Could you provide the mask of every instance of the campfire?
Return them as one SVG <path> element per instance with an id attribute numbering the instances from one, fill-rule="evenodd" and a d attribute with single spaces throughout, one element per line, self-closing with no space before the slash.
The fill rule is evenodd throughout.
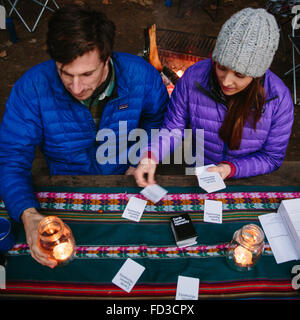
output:
<path id="1" fill-rule="evenodd" d="M 186 69 L 196 62 L 208 58 L 214 47 L 216 39 L 215 37 L 205 37 L 198 34 L 156 28 L 155 24 L 145 30 L 145 41 L 144 58 L 148 60 L 161 74 L 163 80 L 168 90 L 170 96 L 176 83 L 184 73 Z"/>

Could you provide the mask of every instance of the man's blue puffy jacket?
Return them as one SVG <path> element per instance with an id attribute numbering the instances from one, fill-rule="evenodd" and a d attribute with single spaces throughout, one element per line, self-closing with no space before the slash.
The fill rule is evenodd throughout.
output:
<path id="1" fill-rule="evenodd" d="M 37 145 L 44 154 L 51 175 L 70 175 L 123 174 L 128 167 L 128 163 L 120 164 L 99 164 L 96 159 L 97 148 L 100 144 L 96 140 L 97 130 L 90 112 L 87 107 L 75 100 L 66 90 L 57 72 L 56 65 L 52 59 L 32 68 L 16 82 L 8 99 L 2 122 L 0 126 L 0 194 L 11 217 L 15 220 L 20 222 L 20 216 L 25 209 L 32 207 L 39 209 L 39 205 L 33 190 L 31 171 Z M 168 98 L 167 91 L 157 70 L 141 58 L 130 54 L 115 52 L 113 56 L 118 97 L 108 102 L 103 111 L 99 129 L 106 128 L 112 130 L 116 133 L 116 143 L 127 138 L 123 131 L 119 137 L 119 121 L 127 121 L 127 132 L 136 128 L 143 128 L 149 133 L 152 128 L 160 128 Z"/>

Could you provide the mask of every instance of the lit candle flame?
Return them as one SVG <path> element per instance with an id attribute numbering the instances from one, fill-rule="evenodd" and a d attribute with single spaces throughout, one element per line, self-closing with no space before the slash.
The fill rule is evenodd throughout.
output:
<path id="1" fill-rule="evenodd" d="M 252 253 L 246 249 L 241 246 L 239 246 L 234 249 L 234 256 L 235 262 L 243 266 L 246 266 L 252 264 Z"/>
<path id="2" fill-rule="evenodd" d="M 58 260 L 62 261 L 67 259 L 72 255 L 73 251 L 73 247 L 71 243 L 67 242 L 56 245 L 53 249 L 53 255 L 56 260 Z"/>
<path id="3" fill-rule="evenodd" d="M 51 235 L 55 233 L 56 229 L 51 226 L 53 225 L 51 225 L 45 228 L 45 232 L 49 235 Z"/>

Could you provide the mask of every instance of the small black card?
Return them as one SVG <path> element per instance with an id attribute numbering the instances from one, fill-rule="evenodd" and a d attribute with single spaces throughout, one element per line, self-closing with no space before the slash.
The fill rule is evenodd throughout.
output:
<path id="1" fill-rule="evenodd" d="M 190 246 L 197 243 L 196 238 L 197 240 L 197 234 L 194 227 L 191 219 L 189 215 L 187 214 L 182 214 L 184 215 L 174 216 L 170 218 L 171 223 L 171 227 L 175 238 L 176 243 L 178 247 L 185 247 Z"/>

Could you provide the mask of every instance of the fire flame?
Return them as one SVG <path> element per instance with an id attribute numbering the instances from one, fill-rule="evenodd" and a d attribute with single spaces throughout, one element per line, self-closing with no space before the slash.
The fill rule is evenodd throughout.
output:
<path id="1" fill-rule="evenodd" d="M 179 70 L 177 71 L 176 72 L 176 73 L 178 77 L 182 77 L 182 76 L 184 72 L 185 71 Z"/>

